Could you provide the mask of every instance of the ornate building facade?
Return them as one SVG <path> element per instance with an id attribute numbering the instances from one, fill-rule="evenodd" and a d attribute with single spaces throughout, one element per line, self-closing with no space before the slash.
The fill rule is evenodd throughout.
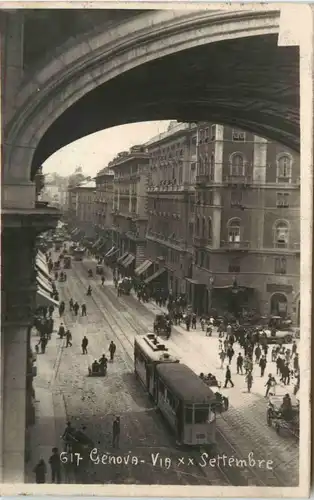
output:
<path id="1" fill-rule="evenodd" d="M 214 124 L 205 123 L 198 126 L 197 137 L 198 152 L 194 218 L 194 254 L 193 279 L 188 288 L 189 297 L 194 306 L 206 311 L 211 308 L 235 310 L 256 308 L 263 314 L 289 314 L 298 322 L 299 311 L 300 263 L 300 172 L 299 157 L 283 146 L 242 131 Z"/>
<path id="2" fill-rule="evenodd" d="M 97 247 L 100 248 L 99 245 L 104 246 L 107 251 L 111 247 L 112 241 L 112 228 L 113 218 L 112 214 L 114 195 L 114 172 L 108 168 L 105 168 L 98 172 L 95 178 L 96 184 L 95 209 L 95 226 L 96 232 L 99 238 L 97 242 Z"/>
<path id="3" fill-rule="evenodd" d="M 126 273 L 132 272 L 143 263 L 145 256 L 146 236 L 147 214 L 147 173 L 149 157 L 144 146 L 134 146 L 127 152 L 119 153 L 117 157 L 109 164 L 110 169 L 114 172 L 114 178 L 113 183 L 114 187 L 112 213 L 112 218 L 113 222 L 112 227 L 113 242 L 115 246 L 119 251 L 118 263 Z"/>

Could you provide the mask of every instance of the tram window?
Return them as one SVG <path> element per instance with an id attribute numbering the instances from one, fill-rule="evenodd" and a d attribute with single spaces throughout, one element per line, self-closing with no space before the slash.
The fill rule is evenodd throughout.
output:
<path id="1" fill-rule="evenodd" d="M 200 407 L 195 407 L 194 419 L 194 423 L 197 424 L 203 424 L 207 422 L 209 417 L 209 410 L 208 406 L 198 406 Z"/>
<path id="2" fill-rule="evenodd" d="M 193 408 L 191 407 L 186 407 L 185 410 L 185 423 L 188 424 L 192 424 L 193 420 Z"/>

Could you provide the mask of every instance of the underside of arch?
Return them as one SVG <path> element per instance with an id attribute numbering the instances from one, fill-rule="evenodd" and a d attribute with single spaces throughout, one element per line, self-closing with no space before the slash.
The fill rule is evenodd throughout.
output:
<path id="1" fill-rule="evenodd" d="M 176 119 L 182 121 L 196 121 L 203 120 L 236 126 L 282 143 L 295 151 L 299 151 L 299 80 L 298 47 L 277 47 L 277 35 L 263 35 L 214 43 L 183 51 L 148 62 L 122 74 L 91 91 L 70 107 L 56 120 L 43 136 L 33 157 L 32 172 L 52 154 L 62 147 L 80 138 L 100 130 L 123 124 L 144 121 L 168 119 Z"/>

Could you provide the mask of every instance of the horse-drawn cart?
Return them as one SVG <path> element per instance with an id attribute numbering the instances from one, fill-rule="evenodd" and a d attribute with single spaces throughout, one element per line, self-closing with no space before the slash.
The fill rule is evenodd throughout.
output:
<path id="1" fill-rule="evenodd" d="M 268 426 L 274 425 L 277 434 L 281 434 L 280 433 L 283 428 L 287 430 L 298 438 L 299 436 L 299 402 L 297 398 L 293 395 L 290 396 L 291 402 L 291 408 L 287 410 L 283 408 L 283 396 L 271 395 L 268 403 L 266 417 Z"/>

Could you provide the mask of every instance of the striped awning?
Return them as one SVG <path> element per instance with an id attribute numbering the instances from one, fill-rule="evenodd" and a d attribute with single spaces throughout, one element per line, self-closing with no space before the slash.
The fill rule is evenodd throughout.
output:
<path id="1" fill-rule="evenodd" d="M 113 254 L 116 248 L 114 245 L 105 255 L 105 257 L 110 257 L 111 255 L 112 254 Z"/>
<path id="2" fill-rule="evenodd" d="M 125 268 L 132 264 L 135 259 L 135 256 L 131 254 L 129 254 L 127 258 L 122 261 L 123 268 L 124 266 Z"/>
<path id="3" fill-rule="evenodd" d="M 37 254 L 35 263 L 37 272 L 44 276 L 47 281 L 50 282 L 51 280 L 51 279 L 48 268 L 47 263 L 42 261 L 41 257 Z"/>
<path id="4" fill-rule="evenodd" d="M 167 269 L 163 268 L 155 272 L 154 274 L 149 277 L 145 279 L 145 284 L 149 284 L 150 283 L 156 279 L 164 273 L 167 271 L 165 270 Z"/>
<path id="5" fill-rule="evenodd" d="M 92 248 L 96 248 L 100 243 L 102 240 L 101 236 L 100 238 L 98 238 L 94 244 L 93 243 Z"/>
<path id="6" fill-rule="evenodd" d="M 38 288 L 43 290 L 47 293 L 49 294 L 53 292 L 52 286 L 51 284 L 46 278 L 43 274 L 37 271 L 36 281 L 37 281 Z"/>
<path id="7" fill-rule="evenodd" d="M 45 306 L 50 307 L 48 306 L 53 305 L 58 308 L 59 304 L 60 303 L 48 295 L 50 294 L 45 293 L 43 290 L 39 289 L 36 293 L 36 302 L 37 306 Z"/>
<path id="8" fill-rule="evenodd" d="M 146 260 L 136 268 L 135 273 L 138 276 L 142 274 L 148 270 L 148 269 L 152 264 L 153 263 L 149 260 Z"/>
<path id="9" fill-rule="evenodd" d="M 123 260 L 127 258 L 126 257 L 130 254 L 127 252 L 126 252 L 121 256 L 117 259 L 118 264 L 119 263 L 122 263 Z"/>

